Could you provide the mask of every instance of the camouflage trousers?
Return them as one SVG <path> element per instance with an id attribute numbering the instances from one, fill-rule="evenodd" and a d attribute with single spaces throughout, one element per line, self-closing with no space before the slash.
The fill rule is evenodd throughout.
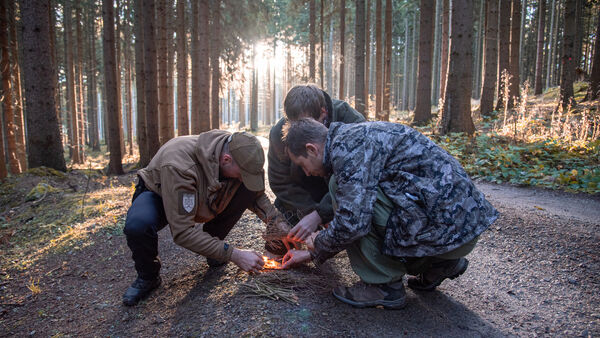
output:
<path id="1" fill-rule="evenodd" d="M 366 235 L 354 242 L 346 249 L 353 271 L 360 277 L 363 282 L 371 284 L 378 284 L 389 283 L 401 280 L 405 274 L 416 275 L 425 271 L 434 263 L 446 260 L 457 259 L 465 256 L 471 252 L 475 246 L 479 237 L 458 248 L 444 254 L 431 257 L 406 257 L 402 258 L 386 255 L 381 252 L 384 241 L 387 221 L 394 205 L 378 187 L 377 198 L 374 206 L 371 231 Z M 335 194 L 337 187 L 333 175 L 329 182 L 330 195 L 332 195 L 333 209 L 337 209 Z"/>

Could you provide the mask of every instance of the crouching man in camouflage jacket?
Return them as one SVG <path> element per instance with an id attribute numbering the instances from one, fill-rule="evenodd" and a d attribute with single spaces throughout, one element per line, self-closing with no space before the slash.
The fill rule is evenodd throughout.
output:
<path id="1" fill-rule="evenodd" d="M 468 262 L 464 257 L 473 249 L 481 233 L 497 219 L 498 213 L 475 186 L 457 160 L 420 133 L 409 127 L 399 124 L 380 122 L 353 124 L 332 123 L 329 129 L 312 119 L 303 119 L 286 126 L 283 137 L 291 161 L 302 168 L 307 175 L 331 177 L 329 186 L 334 208 L 334 217 L 328 228 L 310 237 L 307 241 L 309 251 L 290 250 L 284 258 L 284 268 L 312 259 L 318 265 L 345 249 L 353 269 L 362 282 L 351 287 L 338 287 L 333 292 L 334 296 L 342 301 L 358 307 L 376 306 L 381 305 L 387 308 L 402 308 L 405 304 L 405 292 L 402 280 L 404 274 L 414 275 L 408 279 L 408 286 L 417 290 L 432 290 L 447 278 L 454 279 L 466 271 Z"/>

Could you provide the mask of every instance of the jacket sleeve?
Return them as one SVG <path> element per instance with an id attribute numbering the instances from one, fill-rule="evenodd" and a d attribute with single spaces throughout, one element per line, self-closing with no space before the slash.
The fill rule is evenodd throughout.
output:
<path id="1" fill-rule="evenodd" d="M 271 130 L 270 135 L 268 155 L 268 176 L 270 188 L 277 197 L 278 200 L 284 205 L 286 209 L 307 213 L 317 208 L 317 203 L 311 198 L 310 193 L 305 190 L 302 186 L 293 181 L 292 176 L 292 164 L 289 158 L 285 152 L 284 146 L 281 140 L 281 129 L 276 126 Z"/>
<path id="2" fill-rule="evenodd" d="M 253 204 L 249 209 L 254 213 L 266 224 L 278 222 L 283 220 L 283 218 L 277 209 L 273 205 L 267 196 L 264 192 L 258 192 L 258 196 Z"/>
<path id="3" fill-rule="evenodd" d="M 371 229 L 371 224 L 373 213 L 373 208 L 376 198 L 379 180 L 385 161 L 385 152 L 375 148 L 373 141 L 355 140 L 354 144 L 350 144 L 344 148 L 352 150 L 347 152 L 343 150 L 339 157 L 332 153 L 332 166 L 338 187 L 335 196 L 337 207 L 335 215 L 328 228 L 320 232 L 315 239 L 313 257 L 315 263 L 320 264 L 344 249 L 353 242 L 366 235 Z"/>
<path id="4" fill-rule="evenodd" d="M 222 261 L 229 261 L 234 247 L 230 246 L 225 251 L 225 242 L 204 232 L 201 225 L 196 225 L 194 219 L 199 202 L 199 196 L 194 179 L 171 166 L 163 166 L 160 171 L 161 181 L 161 193 L 166 216 L 171 230 L 174 242 L 179 245 L 201 255 Z"/>

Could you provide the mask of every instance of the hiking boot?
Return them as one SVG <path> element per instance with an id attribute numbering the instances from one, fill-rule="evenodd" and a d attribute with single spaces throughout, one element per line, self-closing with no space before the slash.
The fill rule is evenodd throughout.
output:
<path id="1" fill-rule="evenodd" d="M 145 280 L 138 277 L 126 291 L 123 296 L 123 304 L 127 306 L 132 306 L 137 304 L 141 300 L 145 298 L 155 289 L 161 284 L 161 280 L 160 276 L 158 276 L 151 280 Z"/>
<path id="2" fill-rule="evenodd" d="M 207 260 L 207 264 L 212 268 L 217 268 L 225 265 L 229 262 L 227 261 L 221 261 L 207 257 L 206 260 Z"/>
<path id="3" fill-rule="evenodd" d="M 385 284 L 368 284 L 360 282 L 350 287 L 338 286 L 333 291 L 333 295 L 338 299 L 343 302 L 359 308 L 382 306 L 387 309 L 402 309 L 406 304 L 406 294 L 402 281 Z"/>
<path id="4" fill-rule="evenodd" d="M 466 270 L 468 266 L 468 261 L 465 257 L 453 260 L 448 260 L 432 264 L 432 266 L 425 272 L 413 277 L 408 278 L 407 284 L 412 290 L 427 291 L 433 291 L 438 286 L 447 278 L 454 279 L 463 274 Z"/>

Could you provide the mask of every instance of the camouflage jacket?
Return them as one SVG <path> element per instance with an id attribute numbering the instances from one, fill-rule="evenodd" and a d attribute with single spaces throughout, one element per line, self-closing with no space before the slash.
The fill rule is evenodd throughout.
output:
<path id="1" fill-rule="evenodd" d="M 282 117 L 270 131 L 268 157 L 268 178 L 270 187 L 276 196 L 275 204 L 283 213 L 296 215 L 300 218 L 316 209 L 324 224 L 328 222 L 333 218 L 333 213 L 330 196 L 327 192 L 327 182 L 319 177 L 306 176 L 301 168 L 291 163 L 281 140 L 282 136 L 282 128 L 287 120 Z M 343 101 L 332 99 L 323 91 L 326 100 L 327 108 L 331 122 L 355 123 L 365 121 L 363 116 Z M 325 121 L 326 126 L 330 123 Z"/>
<path id="2" fill-rule="evenodd" d="M 337 206 L 334 218 L 327 229 L 320 232 L 316 238 L 313 259 L 318 264 L 333 256 L 354 241 L 366 235 L 371 229 L 371 222 L 378 186 L 393 203 L 394 207 L 387 223 L 382 253 L 398 257 L 416 257 L 433 256 L 453 250 L 472 240 L 490 226 L 498 218 L 498 213 L 475 186 L 457 160 L 425 136 L 411 128 L 400 124 L 380 122 L 347 125 L 332 122 L 328 132 L 323 162 L 328 171 L 335 175 L 338 188 L 335 195 Z"/>

